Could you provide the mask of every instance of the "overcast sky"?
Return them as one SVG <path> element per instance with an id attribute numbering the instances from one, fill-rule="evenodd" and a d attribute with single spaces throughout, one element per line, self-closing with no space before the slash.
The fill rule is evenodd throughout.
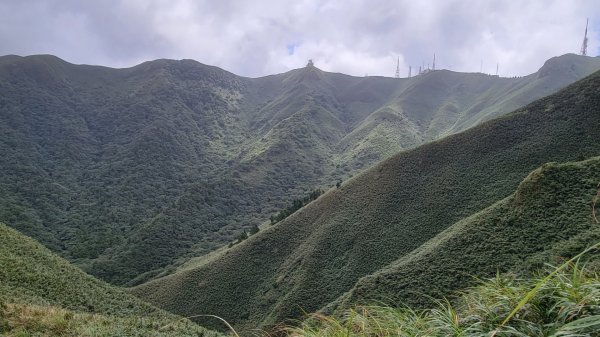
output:
<path id="1" fill-rule="evenodd" d="M 399 56 L 401 77 L 405 77 L 411 64 L 414 73 L 419 66 L 430 64 L 435 52 L 437 67 L 460 71 L 480 71 L 494 74 L 498 63 L 501 76 L 523 75 L 536 71 L 546 59 L 567 53 L 579 53 L 582 44 L 586 17 L 590 18 L 588 55 L 597 56 L 600 50 L 600 0 L 564 0 L 560 1 L 526 0 L 485 1 L 427 0 L 350 0 L 328 1 L 306 0 L 287 1 L 281 0 L 155 0 L 0 0 L 0 55 L 52 54 L 74 63 L 96 64 L 114 67 L 127 67 L 156 58 L 191 59 L 219 67 L 240 75 L 257 77 L 303 67 L 311 57 L 316 66 L 324 70 L 360 76 L 375 75 L 393 76 Z"/>

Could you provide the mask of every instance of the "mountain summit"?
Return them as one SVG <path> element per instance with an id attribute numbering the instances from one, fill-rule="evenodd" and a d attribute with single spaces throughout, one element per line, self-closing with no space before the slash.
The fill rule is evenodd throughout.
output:
<path id="1" fill-rule="evenodd" d="M 375 77 L 355 77 L 322 71 L 313 66 L 261 78 L 246 78 L 190 60 L 154 60 L 126 69 L 70 64 L 51 55 L 0 57 L 0 151 L 5 159 L 0 162 L 0 220 L 36 239 L 90 273 L 113 283 L 134 285 L 170 271 L 167 266 L 184 261 L 186 257 L 204 254 L 232 241 L 244 230 L 249 230 L 315 188 L 329 186 L 397 153 L 466 129 L 503 114 L 553 92 L 600 68 L 600 59 L 570 55 L 557 57 L 539 72 L 522 78 L 501 78 L 480 74 L 467 74 L 441 70 L 406 79 Z"/>
<path id="2" fill-rule="evenodd" d="M 477 277 L 493 276 L 497 271 L 509 271 L 520 266 L 540 266 L 549 259 L 573 256 L 599 237 L 597 224 L 592 223 L 589 204 L 597 192 L 599 158 L 579 163 L 560 165 L 551 162 L 569 162 L 596 156 L 600 151 L 600 143 L 596 141 L 600 131 L 600 71 L 556 93 L 499 118 L 481 124 L 463 132 L 397 154 L 333 188 L 283 221 L 264 230 L 232 248 L 187 264 L 171 275 L 135 287 L 134 294 L 183 316 L 202 310 L 217 314 L 240 328 L 270 327 L 286 319 L 301 318 L 304 313 L 373 301 L 400 302 L 422 305 L 428 301 L 427 295 L 447 295 L 466 286 Z M 433 71 L 428 77 L 444 75 Z"/>

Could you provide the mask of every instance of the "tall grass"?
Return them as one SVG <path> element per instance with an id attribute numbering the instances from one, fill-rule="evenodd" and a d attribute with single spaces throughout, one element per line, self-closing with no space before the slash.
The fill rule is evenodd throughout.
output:
<path id="1" fill-rule="evenodd" d="M 438 301 L 435 307 L 425 310 L 413 310 L 409 308 L 393 308 L 381 306 L 364 306 L 351 309 L 339 317 L 326 316 L 318 314 L 310 316 L 301 326 L 285 328 L 285 334 L 290 337 L 342 337 L 365 336 L 381 337 L 394 336 L 552 336 L 600 336 L 600 280 L 597 274 L 580 266 L 572 261 L 568 262 L 541 276 L 528 279 L 520 279 L 512 275 L 499 275 L 463 292 L 459 300 L 452 304 L 448 301 Z M 596 249 L 600 244 L 589 249 Z"/>
<path id="2" fill-rule="evenodd" d="M 600 183 L 598 183 L 597 189 L 597 193 L 592 202 L 592 216 L 595 223 L 598 223 L 598 220 L 596 216 L 596 205 L 597 201 L 600 197 Z"/>
<path id="3" fill-rule="evenodd" d="M 188 320 L 181 320 L 169 323 L 168 327 L 164 328 L 167 318 L 135 316 L 119 317 L 114 316 L 73 311 L 54 306 L 45 306 L 13 303 L 5 304 L 0 304 L 0 336 L 7 337 L 48 337 L 52 336 L 71 337 L 197 337 L 221 337 L 226 335 L 204 329 Z"/>
<path id="4" fill-rule="evenodd" d="M 535 284 L 532 290 L 529 291 L 519 302 L 519 303 L 502 322 L 500 327 L 505 326 L 512 318 L 516 316 L 518 312 L 524 308 L 531 300 L 551 279 L 587 253 L 600 247 L 600 243 L 596 243 L 598 244 L 593 245 L 571 259 L 564 263 Z M 574 270 L 577 270 L 577 267 L 575 266 Z"/>

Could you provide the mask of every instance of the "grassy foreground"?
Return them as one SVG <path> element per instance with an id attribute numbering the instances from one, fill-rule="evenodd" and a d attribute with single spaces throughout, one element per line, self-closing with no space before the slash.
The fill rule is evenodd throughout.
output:
<path id="1" fill-rule="evenodd" d="M 128 336 L 197 336 L 212 337 L 223 336 L 219 333 L 207 330 L 191 322 L 152 306 L 127 293 L 123 289 L 110 285 L 87 274 L 51 252 L 36 241 L 0 223 L 0 336 L 65 336 Z"/>
<path id="2" fill-rule="evenodd" d="M 8 337 L 49 336 L 76 337 L 104 337 L 125 336 L 129 337 L 140 336 L 166 337 L 175 336 L 181 337 L 196 336 L 222 336 L 202 328 L 188 320 L 177 320 L 164 318 L 135 316 L 122 317 L 71 311 L 59 307 L 9 303 L 11 304 L 0 304 L 0 335 Z"/>
<path id="3" fill-rule="evenodd" d="M 380 306 L 370 306 L 358 307 L 347 311 L 338 318 L 317 314 L 312 316 L 298 328 L 284 328 L 286 336 L 322 337 L 379 336 L 600 336 L 600 280 L 597 274 L 573 264 L 568 270 L 557 273 L 548 279 L 545 275 L 527 279 L 520 279 L 510 275 L 498 275 L 464 292 L 455 305 L 447 301 L 438 301 L 434 308 L 417 311 L 407 307 L 395 308 Z M 504 325 L 504 320 L 520 305 L 520 309 Z M 521 300 L 533 295 L 526 303 Z M 537 288 L 537 292 L 533 294 L 532 290 Z"/>

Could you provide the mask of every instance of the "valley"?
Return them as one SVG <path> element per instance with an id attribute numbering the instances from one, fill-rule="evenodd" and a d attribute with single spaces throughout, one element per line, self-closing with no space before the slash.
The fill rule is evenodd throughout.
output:
<path id="1" fill-rule="evenodd" d="M 4 135 L 0 148 L 6 160 L 1 163 L 0 190 L 4 197 L 0 203 L 0 220 L 38 240 L 93 275 L 116 284 L 134 285 L 171 271 L 190 257 L 202 255 L 235 240 L 240 233 L 264 222 L 295 199 L 302 198 L 316 188 L 325 189 L 394 154 L 466 129 L 508 112 L 555 91 L 600 68 L 599 60 L 569 54 L 549 60 L 538 72 L 522 78 L 501 78 L 478 73 L 466 74 L 440 70 L 407 79 L 350 76 L 324 72 L 313 66 L 261 78 L 245 78 L 189 60 L 157 60 L 124 69 L 69 64 L 54 56 L 5 56 L 0 59 L 0 129 Z"/>
<path id="2" fill-rule="evenodd" d="M 10 332 L 48 330 L 75 336 L 98 328 L 106 334 L 174 336 L 187 335 L 217 336 L 227 331 L 222 318 L 244 336 L 259 328 L 271 332 L 284 322 L 296 322 L 310 312 L 340 316 L 359 305 L 407 305 L 418 310 L 436 305 L 432 298 L 450 297 L 474 284 L 472 280 L 507 273 L 527 277 L 549 262 L 557 264 L 580 253 L 600 238 L 589 204 L 597 193 L 600 122 L 600 59 L 569 54 L 547 60 L 538 72 L 517 79 L 437 69 L 411 78 L 357 77 L 323 71 L 312 65 L 281 74 L 249 79 L 190 60 L 157 60 L 122 69 L 72 64 L 50 55 L 0 57 L 0 150 L 5 160 L 0 161 L 0 245 L 0 328 Z M 585 256 L 591 270 L 597 267 L 597 251 Z"/>
<path id="3" fill-rule="evenodd" d="M 473 275 L 493 275 L 496 271 L 507 272 L 543 259 L 573 254 L 593 243 L 596 229 L 592 222 L 589 203 L 595 195 L 597 183 L 593 166 L 582 170 L 591 174 L 579 183 L 568 181 L 580 175 L 564 173 L 572 168 L 567 166 L 557 170 L 551 162 L 572 162 L 595 156 L 600 150 L 596 137 L 600 133 L 599 104 L 600 72 L 560 91 L 506 115 L 452 136 L 397 154 L 327 192 L 318 199 L 278 224 L 262 231 L 218 257 L 134 288 L 133 293 L 170 311 L 185 315 L 204 310 L 217 313 L 241 329 L 258 326 L 269 327 L 289 318 L 299 318 L 306 312 L 325 310 L 369 300 L 384 300 L 421 305 L 428 304 L 425 296 L 413 296 L 415 292 L 433 296 L 451 293 L 467 286 Z M 552 180 L 550 191 L 536 184 L 547 177 Z"/>

